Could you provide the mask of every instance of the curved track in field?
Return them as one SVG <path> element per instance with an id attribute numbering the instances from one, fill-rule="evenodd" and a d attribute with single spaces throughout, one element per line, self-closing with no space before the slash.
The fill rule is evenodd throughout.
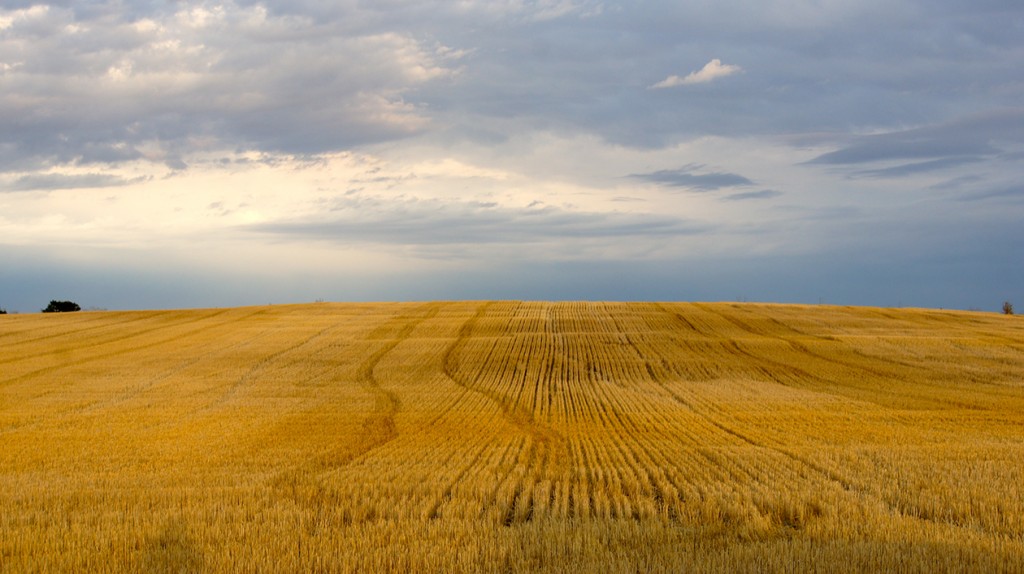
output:
<path id="1" fill-rule="evenodd" d="M 501 505 L 505 508 L 501 520 L 505 526 L 533 520 L 536 503 L 532 495 L 541 482 L 558 473 L 566 453 L 565 438 L 556 430 L 536 417 L 534 410 L 520 403 L 521 394 L 511 393 L 507 387 L 493 387 L 479 376 L 487 367 L 505 363 L 497 350 L 497 343 L 490 345 L 482 361 L 475 360 L 477 376 L 465 374 L 465 361 L 462 355 L 463 348 L 474 336 L 474 331 L 479 321 L 486 316 L 491 304 L 483 303 L 461 326 L 456 337 L 442 355 L 443 372 L 447 379 L 469 392 L 485 398 L 500 409 L 503 418 L 529 439 L 519 444 L 516 454 L 517 459 L 528 468 L 522 471 L 533 478 L 519 478 L 507 481 L 511 495 L 506 495 L 504 502 L 499 502 L 502 483 L 492 493 L 491 498 L 485 505 Z M 553 494 L 549 494 L 546 501 L 550 505 Z M 464 471 L 458 480 L 468 473 Z"/>

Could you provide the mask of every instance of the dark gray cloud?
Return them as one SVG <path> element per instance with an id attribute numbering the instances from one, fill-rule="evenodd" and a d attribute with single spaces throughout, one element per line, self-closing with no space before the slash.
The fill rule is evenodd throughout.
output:
<path id="1" fill-rule="evenodd" d="M 249 231 L 300 239 L 320 239 L 344 243 L 373 243 L 395 245 L 463 245 L 470 249 L 473 245 L 496 244 L 527 244 L 578 240 L 674 237 L 707 233 L 712 229 L 708 225 L 663 215 L 576 211 L 552 207 L 507 208 L 488 202 L 458 202 L 426 201 L 413 199 L 384 201 L 380 198 L 350 197 L 337 202 L 332 217 L 266 223 L 248 226 Z"/>
<path id="2" fill-rule="evenodd" d="M 998 156 L 1007 145 L 1024 145 L 1024 108 L 1010 108 L 960 118 L 950 121 L 913 129 L 892 131 L 878 134 L 851 137 L 849 142 L 834 151 L 823 154 L 809 161 L 810 164 L 840 165 L 853 165 L 881 161 L 935 158 L 915 165 L 919 167 L 941 167 L 952 162 Z"/>
<path id="3" fill-rule="evenodd" d="M 990 187 L 981 191 L 976 191 L 963 194 L 958 198 L 962 201 L 1009 200 L 1024 200 L 1024 184 L 1017 183 L 994 187 Z"/>
<path id="4" fill-rule="evenodd" d="M 0 180 L 0 192 L 35 191 L 46 191 L 72 189 L 118 187 L 144 181 L 149 178 L 130 179 L 114 175 L 98 173 L 90 173 L 76 175 L 54 174 L 26 175 L 15 178 L 7 183 Z"/>
<path id="5" fill-rule="evenodd" d="M 952 157 L 887 167 L 853 172 L 851 175 L 855 177 L 880 178 L 905 177 L 936 171 L 944 170 L 982 161 L 979 157 Z"/>
<path id="6" fill-rule="evenodd" d="M 985 180 L 984 176 L 977 174 L 968 174 L 966 175 L 960 175 L 939 183 L 929 186 L 929 189 L 936 190 L 962 190 L 965 188 L 972 188 L 984 184 Z"/>
<path id="7" fill-rule="evenodd" d="M 733 201 L 755 200 L 770 199 L 783 195 L 783 193 L 775 190 L 766 189 L 766 190 L 739 193 L 727 195 L 721 197 L 722 200 Z"/>
<path id="8" fill-rule="evenodd" d="M 752 181 L 747 178 L 737 174 L 719 172 L 697 173 L 692 172 L 701 170 L 703 166 L 695 165 L 689 165 L 679 169 L 671 170 L 661 170 L 649 173 L 637 174 L 631 174 L 630 177 L 670 187 L 688 188 L 699 191 L 712 191 L 729 187 L 753 185 Z"/>

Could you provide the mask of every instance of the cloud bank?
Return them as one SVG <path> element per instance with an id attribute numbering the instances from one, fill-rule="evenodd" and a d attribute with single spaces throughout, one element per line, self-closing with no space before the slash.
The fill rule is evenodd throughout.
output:
<path id="1" fill-rule="evenodd" d="M 102 164 L 147 160 L 182 168 L 192 152 L 221 148 L 320 154 L 422 132 L 430 121 L 421 108 L 403 98 L 413 87 L 452 76 L 459 55 L 435 41 L 420 41 L 409 31 L 354 28 L 344 19 L 321 21 L 311 14 L 276 14 L 262 4 L 226 2 L 217 4 L 179 3 L 138 6 L 138 12 L 103 3 L 84 6 L 41 5 L 6 12 L 0 46 L 5 95 L 0 96 L 0 148 L 5 149 L 0 169 Z"/>

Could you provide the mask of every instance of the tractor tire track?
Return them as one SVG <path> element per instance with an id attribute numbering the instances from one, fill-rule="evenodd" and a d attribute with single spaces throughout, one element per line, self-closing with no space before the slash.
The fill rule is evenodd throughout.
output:
<path id="1" fill-rule="evenodd" d="M 456 338 L 442 356 L 443 371 L 447 378 L 463 389 L 484 397 L 500 409 L 501 416 L 527 437 L 518 460 L 518 479 L 511 474 L 505 475 L 502 483 L 515 479 L 515 484 L 508 483 L 503 501 L 499 489 L 495 493 L 496 499 L 488 505 L 496 504 L 505 508 L 501 523 L 505 526 L 532 521 L 534 514 L 534 503 L 532 495 L 538 483 L 548 477 L 561 474 L 560 467 L 567 449 L 565 437 L 551 427 L 537 420 L 534 412 L 529 411 L 501 393 L 487 388 L 482 388 L 473 381 L 465 380 L 458 370 L 460 349 L 471 337 L 476 325 L 485 314 L 492 303 L 483 303 L 461 327 Z M 483 364 L 488 364 L 496 346 L 492 345 Z M 519 388 L 521 394 L 525 384 Z"/>
<path id="2" fill-rule="evenodd" d="M 484 303 L 474 315 L 463 324 L 455 340 L 444 353 L 442 358 L 443 370 L 446 377 L 463 389 L 484 396 L 499 407 L 503 417 L 521 431 L 534 439 L 535 443 L 544 444 L 552 441 L 557 442 L 564 440 L 561 435 L 549 427 L 535 420 L 534 414 L 517 405 L 505 396 L 492 390 L 480 387 L 474 383 L 463 379 L 457 370 L 459 348 L 470 338 L 476 323 L 486 312 L 491 303 Z"/>
<path id="3" fill-rule="evenodd" d="M 395 439 L 398 435 L 394 419 L 401 408 L 401 401 L 397 393 L 383 387 L 374 371 L 379 363 L 400 344 L 407 340 L 420 324 L 436 316 L 440 310 L 439 304 L 428 304 L 419 316 L 403 315 L 389 321 L 387 325 L 397 326 L 398 330 L 393 338 L 381 339 L 371 334 L 366 340 L 378 342 L 383 341 L 383 345 L 361 362 L 356 369 L 355 382 L 374 399 L 373 411 L 363 420 L 357 436 L 340 446 L 320 454 L 305 462 L 299 467 L 285 472 L 273 479 L 273 484 L 278 488 L 301 477 L 313 477 L 340 470 L 359 458 Z M 322 332 L 313 337 L 322 336 Z"/>

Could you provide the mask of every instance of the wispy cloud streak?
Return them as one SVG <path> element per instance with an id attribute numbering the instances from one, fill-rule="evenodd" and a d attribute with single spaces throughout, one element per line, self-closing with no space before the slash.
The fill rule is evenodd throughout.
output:
<path id="1" fill-rule="evenodd" d="M 701 166 L 687 166 L 676 170 L 661 170 L 649 173 L 631 174 L 630 177 L 669 187 L 687 188 L 699 191 L 712 191 L 729 187 L 753 185 L 753 181 L 743 176 L 737 174 L 720 172 L 698 173 L 691 173 Z"/>

